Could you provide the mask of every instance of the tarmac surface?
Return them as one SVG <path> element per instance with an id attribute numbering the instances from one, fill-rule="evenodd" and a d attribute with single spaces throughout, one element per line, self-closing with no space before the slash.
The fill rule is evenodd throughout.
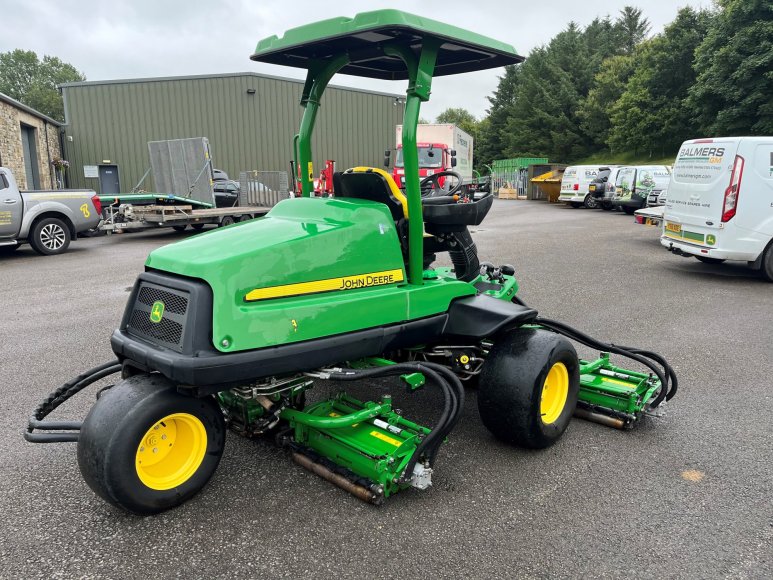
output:
<path id="1" fill-rule="evenodd" d="M 230 432 L 220 467 L 206 488 L 187 504 L 155 517 L 133 517 L 105 503 L 86 486 L 78 471 L 75 444 L 30 445 L 21 439 L 28 415 L 44 396 L 67 379 L 112 358 L 108 338 L 120 320 L 130 288 L 150 250 L 194 234 L 165 231 L 77 240 L 67 254 L 45 258 L 26 247 L 0 259 L 0 385 L 0 578 L 317 577 L 437 578 L 442 577 L 507 578 L 773 578 L 773 287 L 740 264 L 707 265 L 666 253 L 654 228 L 636 225 L 628 215 L 530 202 L 497 200 L 488 218 L 472 231 L 482 260 L 515 264 L 522 298 L 544 316 L 564 321 L 600 339 L 659 351 L 673 363 L 681 386 L 663 418 L 646 418 L 633 430 L 624 432 L 576 419 L 555 447 L 536 452 L 512 448 L 495 440 L 479 422 L 475 390 L 468 390 L 464 416 L 439 455 L 430 491 L 406 490 L 374 509 L 299 467 L 269 442 L 246 440 Z M 441 401 L 431 388 L 408 396 L 394 381 L 348 389 L 352 395 L 368 400 L 390 390 L 407 418 L 430 425 Z M 95 385 L 60 408 L 51 418 L 83 418 L 93 402 Z M 322 384 L 309 394 L 317 399 L 330 395 L 331 386 Z"/>

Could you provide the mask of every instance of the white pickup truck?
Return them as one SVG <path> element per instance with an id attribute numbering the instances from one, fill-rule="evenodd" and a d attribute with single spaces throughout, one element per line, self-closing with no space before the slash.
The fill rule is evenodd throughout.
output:
<path id="1" fill-rule="evenodd" d="M 87 190 L 53 190 L 19 191 L 11 170 L 0 166 L 0 252 L 12 251 L 24 243 L 29 243 L 32 248 L 41 255 L 51 255 L 63 253 L 78 233 L 98 227 L 101 217 L 101 205 L 95 192 Z"/>

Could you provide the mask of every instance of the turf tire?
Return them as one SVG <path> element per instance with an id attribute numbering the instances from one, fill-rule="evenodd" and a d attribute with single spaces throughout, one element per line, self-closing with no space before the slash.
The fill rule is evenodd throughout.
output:
<path id="1" fill-rule="evenodd" d="M 482 422 L 493 435 L 504 442 L 532 449 L 545 448 L 555 443 L 566 430 L 576 407 L 579 389 L 579 363 L 575 349 L 566 338 L 548 331 L 536 329 L 517 329 L 498 338 L 490 352 L 480 376 L 478 392 L 478 408 Z M 563 363 L 568 373 L 568 391 L 565 403 L 558 418 L 549 424 L 544 424 L 541 413 L 541 396 L 548 373 L 556 363 Z"/>
<path id="2" fill-rule="evenodd" d="M 226 428 L 222 413 L 213 398 L 196 398 L 179 394 L 173 384 L 159 374 L 140 374 L 129 377 L 103 393 L 87 415 L 80 432 L 77 453 L 80 470 L 88 486 L 107 502 L 137 515 L 150 515 L 178 506 L 193 496 L 204 487 L 218 466 L 224 448 Z M 138 449 L 146 433 L 161 419 L 173 413 L 183 413 L 194 416 L 203 424 L 206 434 L 206 450 L 197 470 L 175 488 L 164 490 L 153 489 L 141 482 L 135 462 Z"/>

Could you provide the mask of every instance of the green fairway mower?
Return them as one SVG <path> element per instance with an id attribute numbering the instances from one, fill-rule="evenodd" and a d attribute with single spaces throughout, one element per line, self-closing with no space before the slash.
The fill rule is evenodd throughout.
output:
<path id="1" fill-rule="evenodd" d="M 303 466 L 366 501 L 377 504 L 403 488 L 429 488 L 436 455 L 462 413 L 465 382 L 476 382 L 479 412 L 484 425 L 500 440 L 530 448 L 546 448 L 561 437 L 580 402 L 584 415 L 623 428 L 676 393 L 676 377 L 664 359 L 653 353 L 600 343 L 560 323 L 544 319 L 516 298 L 518 287 L 512 266 L 481 263 L 467 227 L 480 224 L 493 204 L 490 192 L 479 199 L 464 194 L 459 174 L 444 171 L 420 181 L 416 135 L 420 104 L 429 99 L 432 77 L 492 68 L 523 61 L 511 46 L 461 29 L 391 9 L 303 26 L 259 42 L 253 60 L 308 69 L 301 101 L 304 112 L 294 147 L 296 166 L 303 168 L 302 197 L 279 202 L 266 217 L 197 236 L 153 251 L 133 288 L 122 321 L 110 342 L 117 358 L 60 386 L 35 411 L 24 436 L 34 442 L 78 441 L 78 464 L 88 485 L 106 501 L 136 514 L 153 514 L 180 504 L 198 492 L 213 474 L 223 452 L 226 426 L 246 436 L 271 435 Z M 313 198 L 312 134 L 323 91 L 335 73 L 408 82 L 402 134 L 406 187 L 401 190 L 381 168 L 356 167 L 334 175 L 336 197 Z M 306 405 L 306 393 L 318 378 L 343 383 L 399 375 L 409 392 L 429 385 L 443 394 L 432 426 L 419 425 L 394 409 L 389 395 L 363 403 L 342 391 L 330 399 Z M 94 405 L 83 423 L 45 420 L 55 408 L 93 382 L 120 371 L 122 380 L 99 391 Z M 624 355 L 641 363 L 648 372 L 631 371 L 611 365 L 608 353 Z M 604 352 L 597 361 L 580 361 L 570 339 Z M 448 253 L 454 268 L 431 267 L 438 253 Z"/>

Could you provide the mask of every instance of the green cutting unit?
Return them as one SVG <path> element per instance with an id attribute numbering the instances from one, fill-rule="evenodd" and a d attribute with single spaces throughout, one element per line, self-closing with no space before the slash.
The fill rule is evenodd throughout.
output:
<path id="1" fill-rule="evenodd" d="M 667 362 L 655 353 L 601 343 L 561 323 L 543 318 L 519 300 L 514 267 L 480 262 L 468 227 L 480 224 L 494 203 L 491 194 L 471 198 L 455 172 L 441 172 L 420 181 L 416 137 L 421 102 L 429 100 L 433 77 L 505 66 L 523 61 L 510 45 L 435 21 L 393 10 L 380 10 L 299 27 L 259 42 L 252 60 L 307 69 L 300 131 L 292 143 L 296 166 L 303 168 L 302 197 L 279 202 L 264 218 L 220 229 L 154 250 L 133 287 L 122 321 L 110 340 L 117 359 L 90 370 L 57 389 L 34 412 L 24 436 L 34 442 L 77 441 L 78 464 L 88 485 L 108 502 L 136 514 L 152 514 L 177 506 L 199 491 L 215 471 L 223 451 L 227 427 L 248 437 L 271 435 L 302 466 L 374 505 L 405 488 L 427 489 L 438 452 L 461 416 L 466 384 L 476 384 L 480 420 L 497 438 L 520 447 L 545 448 L 560 438 L 575 413 L 619 427 L 628 426 L 676 394 L 676 377 Z M 355 167 L 334 175 L 335 198 L 311 198 L 314 174 L 310 142 L 324 90 L 335 73 L 408 82 L 402 137 L 405 172 L 404 190 L 381 168 Z M 349 380 L 365 384 L 389 376 L 398 377 L 408 393 L 425 388 L 438 389 L 440 403 L 428 412 L 432 425 L 422 425 L 399 413 L 385 393 L 363 402 L 348 395 L 343 387 Z M 92 383 L 120 371 L 122 380 L 101 390 L 84 423 L 46 420 L 54 409 Z M 318 379 L 343 386 L 333 398 L 307 404 L 307 394 Z M 609 352 L 636 360 L 647 372 L 629 371 L 609 363 Z M 598 361 L 579 361 L 572 340 L 603 352 Z M 433 267 L 438 254 L 448 254 L 453 267 Z"/>

